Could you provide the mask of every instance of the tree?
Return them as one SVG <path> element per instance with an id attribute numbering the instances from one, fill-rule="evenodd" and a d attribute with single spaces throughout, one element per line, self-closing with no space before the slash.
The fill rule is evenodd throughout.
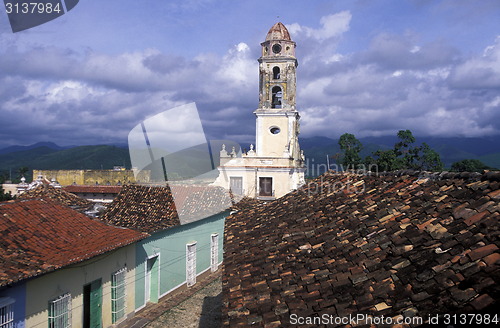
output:
<path id="1" fill-rule="evenodd" d="M 490 169 L 492 168 L 488 166 L 479 160 L 475 159 L 463 159 L 465 160 L 458 161 L 453 163 L 451 167 L 452 172 L 453 171 L 464 172 L 482 172 L 486 169 Z"/>
<path id="2" fill-rule="evenodd" d="M 3 188 L 1 184 L 0 185 L 0 201 L 5 201 L 13 199 L 13 198 L 10 192 L 9 193 L 5 193 Z"/>
<path id="3" fill-rule="evenodd" d="M 400 168 L 413 169 L 418 169 L 416 162 L 418 161 L 419 155 L 420 147 L 411 147 L 416 140 L 411 131 L 409 130 L 400 130 L 397 135 L 400 141 L 395 144 L 394 149 L 396 156 L 401 159 Z"/>
<path id="4" fill-rule="evenodd" d="M 340 138 L 338 143 L 341 149 L 344 153 L 342 157 L 341 164 L 345 167 L 349 167 L 354 168 L 358 167 L 361 163 L 361 158 L 359 154 L 362 148 L 361 142 L 352 134 L 344 133 Z"/>
<path id="5" fill-rule="evenodd" d="M 419 156 L 420 162 L 419 170 L 436 171 L 442 171 L 444 166 L 440 158 L 440 156 L 435 150 L 431 149 L 429 145 L 424 142 L 420 148 L 423 155 Z"/>
<path id="6" fill-rule="evenodd" d="M 417 141 L 410 130 L 400 130 L 397 134 L 399 141 L 395 144 L 393 149 L 382 151 L 380 150 L 373 153 L 377 157 L 375 162 L 381 171 L 392 171 L 404 169 L 422 170 L 439 171 L 443 169 L 443 163 L 441 162 L 439 154 L 431 148 L 428 144 L 424 143 L 420 146 L 412 146 Z"/>
<path id="7" fill-rule="evenodd" d="M 19 178 L 22 178 L 29 170 L 29 168 L 25 166 L 23 166 L 18 169 Z"/>
<path id="8" fill-rule="evenodd" d="M 393 171 L 401 169 L 403 166 L 401 157 L 399 159 L 394 149 L 390 149 L 385 151 L 379 150 L 373 153 L 373 155 L 377 156 L 375 162 L 377 166 L 380 171 Z"/>

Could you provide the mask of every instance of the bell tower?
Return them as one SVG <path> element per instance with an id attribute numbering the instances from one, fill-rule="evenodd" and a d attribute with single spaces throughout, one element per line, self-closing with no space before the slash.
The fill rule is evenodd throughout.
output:
<path id="1" fill-rule="evenodd" d="M 243 153 L 240 158 L 234 149 L 229 153 L 223 146 L 220 154 L 219 176 L 214 184 L 231 190 L 233 194 L 269 200 L 281 197 L 298 188 L 304 184 L 305 160 L 298 141 L 300 116 L 296 108 L 296 70 L 298 63 L 294 53 L 296 45 L 285 26 L 280 22 L 272 26 L 261 45 L 262 49 L 261 56 L 258 60 L 259 64 L 259 107 L 253 112 L 256 116 L 256 145 L 250 145 L 250 150 Z"/>
<path id="2" fill-rule="evenodd" d="M 296 43 L 291 40 L 289 32 L 282 23 L 278 21 L 268 32 L 265 41 L 261 43 L 262 51 L 259 61 L 259 108 L 254 112 L 257 117 L 256 124 L 256 146 L 257 156 L 261 157 L 286 158 L 294 160 L 300 160 L 301 156 L 298 143 L 299 125 L 300 116 L 296 109 L 296 70 L 298 63 L 295 54 Z"/>

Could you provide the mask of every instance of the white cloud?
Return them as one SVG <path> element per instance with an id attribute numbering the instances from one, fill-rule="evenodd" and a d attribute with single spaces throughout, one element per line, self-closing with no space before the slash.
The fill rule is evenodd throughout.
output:
<path id="1" fill-rule="evenodd" d="M 321 17 L 320 22 L 321 28 L 314 28 L 294 23 L 287 26 L 293 40 L 297 42 L 301 49 L 305 49 L 307 53 L 302 52 L 301 57 L 304 64 L 309 64 L 316 61 L 320 61 L 324 63 L 329 63 L 341 61 L 344 57 L 336 51 L 337 46 L 339 41 L 344 34 L 349 31 L 352 17 L 350 11 L 344 11 L 337 13 L 328 15 Z"/>
<path id="2" fill-rule="evenodd" d="M 30 46 L 16 47 L 16 42 L 2 42 L 5 48 L 0 49 L 0 69 L 3 74 L 0 78 L 0 120 L 12 123 L 1 126 L 5 135 L 17 135 L 22 131 L 37 136 L 34 140 L 47 140 L 65 144 L 94 143 L 125 141 L 129 130 L 147 117 L 185 103 L 196 101 L 207 133 L 213 138 L 230 137 L 242 142 L 254 134 L 254 111 L 258 103 L 258 65 L 255 57 L 259 44 L 248 45 L 243 39 L 221 55 L 200 52 L 194 59 L 150 49 L 112 55 L 95 52 L 78 53 L 55 47 Z M 297 54 L 301 60 L 298 69 L 298 105 L 302 118 L 303 136 L 323 135 L 333 137 L 349 132 L 359 136 L 393 134 L 400 129 L 411 129 L 416 136 L 461 134 L 468 136 L 490 135 L 500 132 L 500 101 L 498 95 L 500 84 L 500 37 L 481 54 L 463 60 L 455 49 L 441 39 L 420 44 L 406 35 L 381 33 L 374 35 L 367 50 L 357 53 L 340 53 L 336 48 L 350 28 L 352 14 L 347 11 L 321 17 L 317 29 L 296 23 L 288 26 L 292 39 L 298 43 Z"/>
<path id="3" fill-rule="evenodd" d="M 352 16 L 349 11 L 343 11 L 341 12 L 321 17 L 320 21 L 321 27 L 317 29 L 301 25 L 297 23 L 292 24 L 288 26 L 289 32 L 296 38 L 302 38 L 302 37 L 315 39 L 319 41 L 324 41 L 331 38 L 338 37 L 349 30 L 349 26 Z"/>
<path id="4" fill-rule="evenodd" d="M 487 89 L 500 88 L 500 35 L 496 39 L 494 44 L 486 48 L 481 56 L 474 56 L 461 64 L 456 66 L 452 71 L 450 77 L 450 82 L 453 87 L 467 89 Z"/>

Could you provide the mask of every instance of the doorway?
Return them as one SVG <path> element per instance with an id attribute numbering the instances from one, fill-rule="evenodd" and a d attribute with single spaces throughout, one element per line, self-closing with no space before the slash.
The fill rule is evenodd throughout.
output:
<path id="1" fill-rule="evenodd" d="M 102 328 L 102 286 L 101 279 L 97 279 L 89 284 L 83 286 L 83 328 Z"/>
<path id="2" fill-rule="evenodd" d="M 157 303 L 158 301 L 159 290 L 158 289 L 158 273 L 159 275 L 158 268 L 158 255 L 152 257 L 147 259 L 146 263 L 145 288 L 145 303 L 150 302 Z"/>

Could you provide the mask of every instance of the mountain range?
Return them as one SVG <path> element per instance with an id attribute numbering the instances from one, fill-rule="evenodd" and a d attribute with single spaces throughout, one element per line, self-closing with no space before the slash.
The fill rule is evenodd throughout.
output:
<path id="1" fill-rule="evenodd" d="M 122 145 L 66 146 L 62 147 L 50 142 L 41 142 L 28 146 L 10 146 L 0 150 L 0 173 L 6 180 L 18 178 L 18 169 L 26 166 L 29 170 L 27 176 L 29 182 L 31 178 L 32 169 L 111 169 L 115 166 L 131 167 L 128 149 Z M 454 162 L 464 159 L 478 159 L 490 167 L 500 168 L 500 143 L 498 138 L 425 137 L 417 138 L 416 146 L 425 142 L 440 154 L 441 159 L 447 168 Z M 300 143 L 309 165 L 325 165 L 329 156 L 330 164 L 334 163 L 335 156 L 341 152 L 337 140 L 325 137 L 300 138 Z M 368 137 L 359 139 L 363 145 L 361 156 L 366 156 L 379 149 L 383 150 L 392 148 L 397 141 L 397 137 Z"/>

